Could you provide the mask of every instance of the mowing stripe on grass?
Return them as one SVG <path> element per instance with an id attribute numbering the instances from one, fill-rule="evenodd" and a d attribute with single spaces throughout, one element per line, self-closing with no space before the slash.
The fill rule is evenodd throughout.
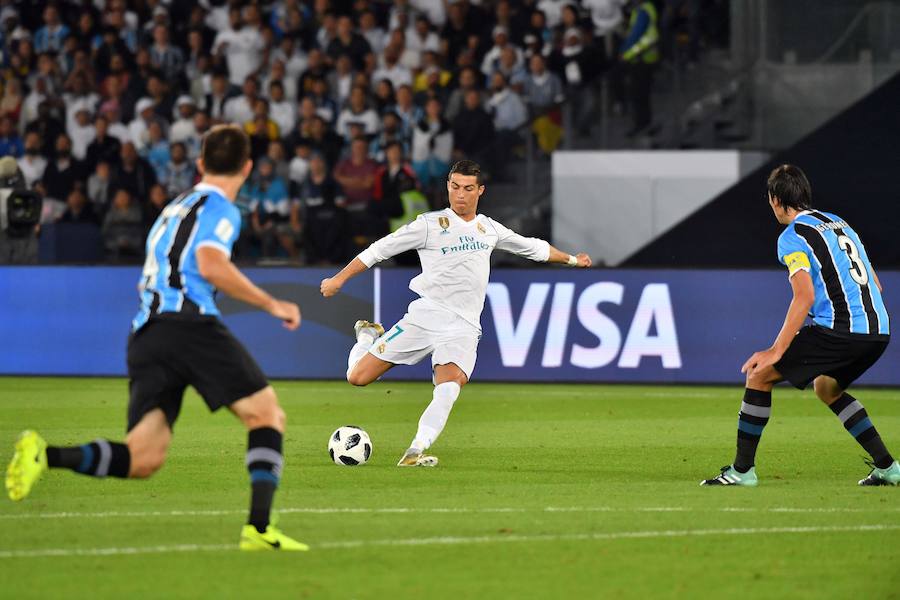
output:
<path id="1" fill-rule="evenodd" d="M 312 545 L 314 549 L 347 549 L 371 547 L 386 547 L 483 544 L 525 542 L 588 541 L 716 536 L 772 534 L 797 534 L 855 532 L 890 531 L 900 530 L 900 525 L 859 525 L 855 526 L 826 526 L 676 530 L 605 532 L 574 534 L 511 535 L 505 534 L 486 536 L 448 536 L 424 538 L 357 540 L 338 542 L 324 542 Z M 0 559 L 50 557 L 131 555 L 188 552 L 207 552 L 237 550 L 235 545 L 212 544 L 208 545 L 188 544 L 183 545 L 107 548 L 66 548 L 23 550 L 0 550 Z"/>
<path id="2" fill-rule="evenodd" d="M 750 512 L 773 513 L 833 513 L 900 512 L 900 507 L 855 508 L 823 507 L 800 508 L 794 507 L 681 507 L 674 506 L 644 507 L 625 507 L 596 506 L 592 507 L 540 507 L 534 508 L 512 507 L 452 508 L 407 508 L 403 507 L 389 508 L 323 508 L 297 507 L 276 509 L 276 513 L 285 514 L 444 514 L 513 513 L 540 512 L 548 513 L 611 512 L 641 512 L 648 513 L 661 512 L 725 512 L 729 513 Z M 166 517 L 210 517 L 243 514 L 247 511 L 243 509 L 209 509 L 205 510 L 140 511 L 72 512 L 5 514 L 0 515 L 0 520 L 93 518 L 143 518 Z"/>

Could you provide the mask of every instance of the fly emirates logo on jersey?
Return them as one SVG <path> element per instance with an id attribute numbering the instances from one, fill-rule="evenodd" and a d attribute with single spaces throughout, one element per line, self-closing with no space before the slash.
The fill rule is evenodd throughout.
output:
<path id="1" fill-rule="evenodd" d="M 524 367 L 534 344 L 543 344 L 541 366 L 546 368 L 561 367 L 566 357 L 570 365 L 586 369 L 598 369 L 615 363 L 618 368 L 634 369 L 640 367 L 643 359 L 650 357 L 660 360 L 664 369 L 681 369 L 682 362 L 672 304 L 668 284 L 650 283 L 644 286 L 634 311 L 627 322 L 620 318 L 616 321 L 604 312 L 604 304 L 622 306 L 626 286 L 616 282 L 600 282 L 589 285 L 576 296 L 576 284 L 571 282 L 545 283 L 530 283 L 520 314 L 514 315 L 507 286 L 503 283 L 489 283 L 487 293 L 502 362 L 504 367 Z M 543 340 L 536 336 L 539 324 L 546 319 L 547 326 Z M 576 336 L 578 341 L 568 341 Z"/>
<path id="2" fill-rule="evenodd" d="M 455 244 L 447 246 L 447 245 L 441 247 L 441 251 L 442 255 L 454 254 L 459 253 L 477 251 L 490 250 L 491 246 L 478 240 L 473 235 L 459 235 Z"/>

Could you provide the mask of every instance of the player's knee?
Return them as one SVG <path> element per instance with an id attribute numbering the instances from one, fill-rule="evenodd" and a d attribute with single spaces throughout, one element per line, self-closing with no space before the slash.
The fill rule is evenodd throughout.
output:
<path id="1" fill-rule="evenodd" d="M 286 422 L 286 414 L 278 403 L 276 394 L 273 389 L 269 387 L 254 396 L 249 406 L 244 407 L 241 417 L 244 423 L 248 429 L 255 429 L 269 427 L 283 432 Z"/>
<path id="2" fill-rule="evenodd" d="M 365 386 L 371 383 L 371 379 L 367 377 L 362 373 L 358 370 L 354 369 L 347 374 L 347 380 L 351 385 L 359 387 Z"/>
<path id="3" fill-rule="evenodd" d="M 762 391 L 770 391 L 773 386 L 772 378 L 768 376 L 766 372 L 755 371 L 747 373 L 746 382 L 746 388 Z"/>
<path id="4" fill-rule="evenodd" d="M 821 375 L 814 380 L 814 390 L 818 398 L 825 404 L 830 405 L 840 398 L 843 393 L 843 391 L 835 380 Z"/>

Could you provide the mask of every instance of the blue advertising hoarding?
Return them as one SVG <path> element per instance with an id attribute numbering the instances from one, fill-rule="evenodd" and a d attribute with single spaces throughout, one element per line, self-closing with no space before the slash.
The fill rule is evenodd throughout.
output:
<path id="1" fill-rule="evenodd" d="M 516 381 L 741 383 L 740 365 L 754 351 L 768 347 L 779 330 L 790 299 L 790 288 L 783 271 L 681 270 L 578 270 L 547 268 L 493 271 L 482 319 L 483 333 L 473 380 Z M 130 321 L 137 309 L 138 268 L 3 267 L 0 276 L 0 374 L 77 375 L 125 375 L 124 349 Z M 250 278 L 276 295 L 299 302 L 303 313 L 303 327 L 290 333 L 267 315 L 222 297 L 219 304 L 226 324 L 245 343 L 271 378 L 343 378 L 355 319 L 379 318 L 387 327 L 401 318 L 414 294 L 406 288 L 415 271 L 407 269 L 373 270 L 351 281 L 338 297 L 323 299 L 318 292 L 319 282 L 331 269 L 247 269 Z M 900 347 L 894 343 L 860 383 L 900 386 Z M 900 271 L 880 273 L 890 313 L 900 313 Z M 388 379 L 428 379 L 431 365 L 426 361 L 414 367 L 399 367 L 388 373 Z"/>

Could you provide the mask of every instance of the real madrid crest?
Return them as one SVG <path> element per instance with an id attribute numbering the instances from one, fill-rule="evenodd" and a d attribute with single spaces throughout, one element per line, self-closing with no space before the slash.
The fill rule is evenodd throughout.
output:
<path id="1" fill-rule="evenodd" d="M 482 234 L 486 234 L 486 231 L 482 223 L 478 222 L 476 226 L 477 230 Z"/>

